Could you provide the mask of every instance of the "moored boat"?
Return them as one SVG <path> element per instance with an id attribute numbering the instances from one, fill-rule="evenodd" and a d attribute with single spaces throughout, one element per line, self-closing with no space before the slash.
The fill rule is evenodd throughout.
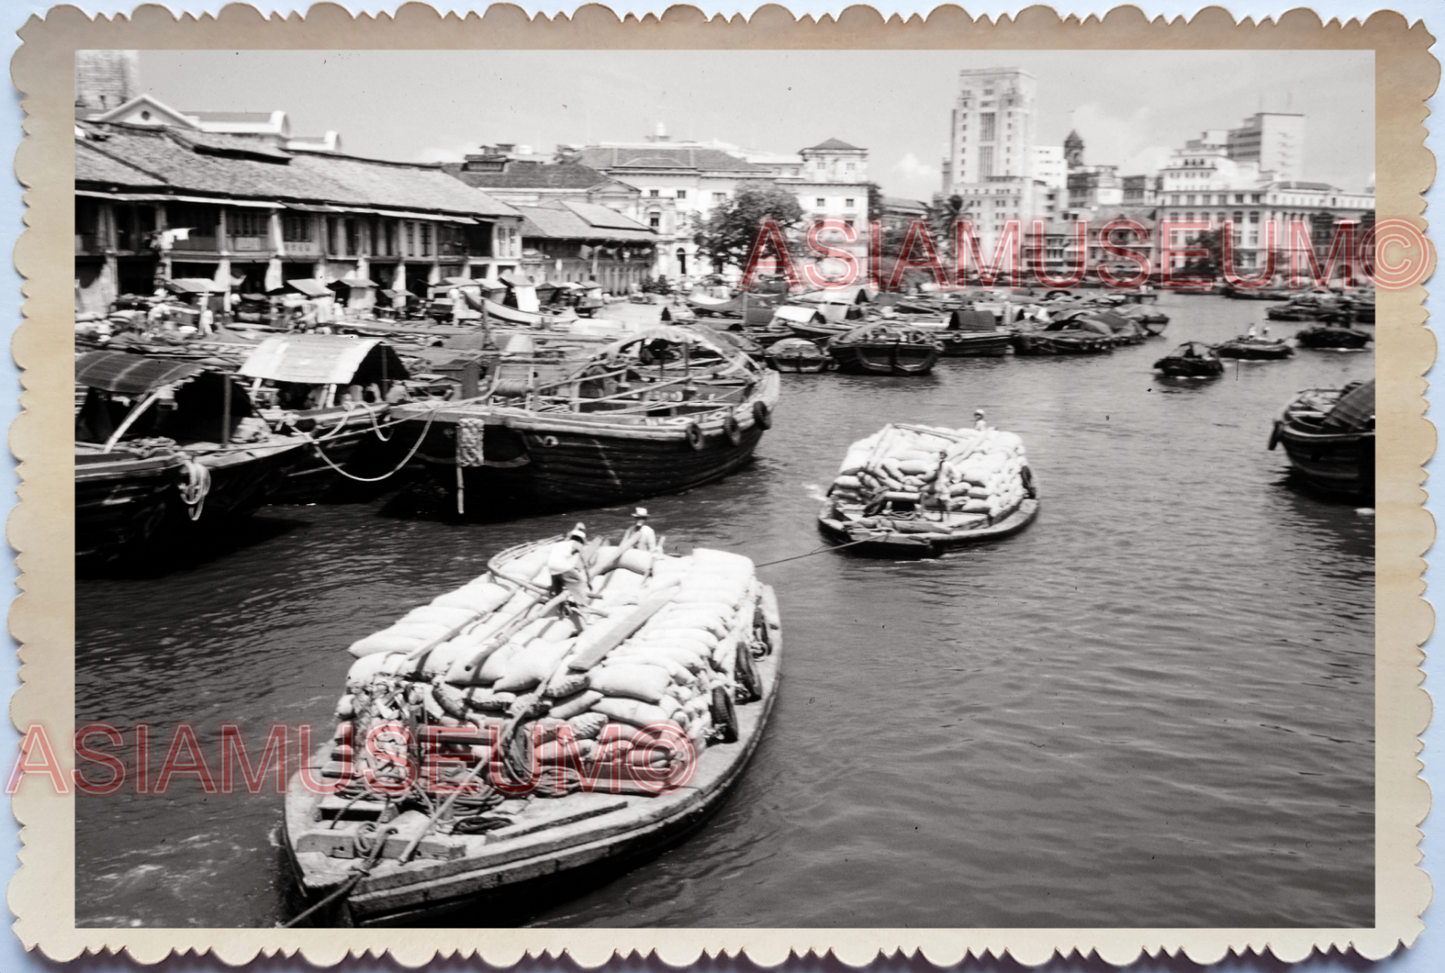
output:
<path id="1" fill-rule="evenodd" d="M 1241 335 L 1215 346 L 1213 350 L 1218 357 L 1248 360 L 1280 360 L 1293 357 L 1294 350 L 1285 339 L 1272 339 L 1251 334 Z"/>
<path id="2" fill-rule="evenodd" d="M 555 899 L 580 894 L 696 829 L 719 807 L 760 742 L 779 689 L 783 631 L 775 597 L 746 557 L 697 547 L 686 558 L 590 544 L 579 552 L 586 569 L 576 609 L 567 610 L 548 588 L 549 561 L 562 537 L 511 548 L 492 559 L 487 574 L 414 610 L 394 626 L 355 643 L 336 731 L 292 778 L 285 798 L 283 841 L 307 909 L 292 919 L 333 926 L 396 923 L 488 902 L 515 909 L 529 892 Z"/>
<path id="3" fill-rule="evenodd" d="M 1006 355 L 1012 346 L 1012 335 L 1009 330 L 999 328 L 992 312 L 976 308 L 954 310 L 950 312 L 947 327 L 932 334 L 942 343 L 942 355 L 946 357 L 994 357 Z"/>
<path id="4" fill-rule="evenodd" d="M 1294 335 L 1299 347 L 1330 350 L 1363 350 L 1373 340 L 1371 335 L 1366 332 L 1346 326 L 1319 325 L 1302 329 Z"/>
<path id="5" fill-rule="evenodd" d="M 1371 501 L 1374 495 L 1375 445 L 1375 381 L 1371 379 L 1334 389 L 1313 388 L 1301 391 L 1284 409 L 1280 419 L 1276 420 L 1268 445 L 1271 450 L 1283 444 L 1295 475 L 1309 487 L 1330 494 Z"/>
<path id="6" fill-rule="evenodd" d="M 770 345 L 765 351 L 765 360 L 769 367 L 781 372 L 816 373 L 828 370 L 833 364 L 832 358 L 814 342 L 799 338 L 787 338 Z"/>
<path id="7" fill-rule="evenodd" d="M 306 503 L 319 501 L 372 481 L 389 482 L 389 449 L 383 448 L 391 439 L 389 412 L 393 404 L 406 398 L 407 369 L 390 345 L 378 339 L 316 334 L 295 334 L 267 338 L 249 355 L 238 374 L 255 380 L 251 392 L 254 399 L 265 399 L 260 413 L 275 429 L 300 431 L 312 440 L 270 498 L 274 502 Z"/>
<path id="8" fill-rule="evenodd" d="M 856 374 L 923 375 L 931 371 L 940 355 L 940 342 L 927 332 L 907 325 L 885 322 L 875 322 L 851 330 L 828 341 L 827 350 L 841 372 Z"/>
<path id="9" fill-rule="evenodd" d="M 493 519 L 518 511 L 603 505 L 689 489 L 721 478 L 747 464 L 772 418 L 779 396 L 779 376 L 696 329 L 656 326 L 612 344 L 586 360 L 497 362 L 478 397 L 459 401 L 395 406 L 394 417 L 407 422 L 398 435 L 406 443 L 423 436 L 416 455 L 455 496 L 459 513 Z"/>
<path id="10" fill-rule="evenodd" d="M 851 446 L 829 490 L 828 500 L 817 517 L 823 534 L 860 554 L 895 557 L 933 556 L 952 548 L 1003 538 L 1019 532 L 1036 518 L 1039 508 L 1037 491 L 1018 436 L 994 429 L 954 429 L 906 424 L 892 424 Z"/>
<path id="11" fill-rule="evenodd" d="M 1182 344 L 1172 352 L 1154 363 L 1154 369 L 1169 377 L 1182 378 L 1206 378 L 1221 375 L 1224 370 L 1223 362 L 1216 356 L 1210 347 L 1201 342 L 1191 341 Z"/>
<path id="12" fill-rule="evenodd" d="M 161 543 L 191 536 L 224 520 L 248 514 L 265 502 L 308 440 L 304 436 L 275 434 L 257 417 L 245 389 L 231 376 L 190 363 L 159 360 L 119 352 L 93 351 L 76 360 L 76 382 L 87 390 L 75 427 L 76 555 L 79 563 L 94 564 L 143 553 Z"/>
<path id="13" fill-rule="evenodd" d="M 1075 354 L 1097 354 L 1111 351 L 1117 343 L 1109 326 L 1081 316 L 1050 323 L 1040 328 L 1020 328 L 1013 333 L 1013 346 L 1017 354 L 1027 356 Z"/>

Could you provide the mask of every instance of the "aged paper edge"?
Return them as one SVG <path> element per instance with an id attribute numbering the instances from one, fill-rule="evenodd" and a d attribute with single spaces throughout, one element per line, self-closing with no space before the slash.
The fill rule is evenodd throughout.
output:
<path id="1" fill-rule="evenodd" d="M 27 117 L 15 167 L 29 211 L 13 259 L 25 282 L 24 319 L 11 343 L 25 392 L 9 439 L 22 481 L 7 531 L 22 573 L 9 620 L 20 649 L 22 685 L 11 701 L 15 726 L 43 723 L 54 741 L 68 739 L 74 730 L 73 466 L 70 452 L 72 331 L 70 306 L 73 50 L 115 48 L 184 49 L 318 48 L 439 49 L 496 48 L 1029 49 L 1373 49 L 1376 53 L 1377 215 L 1410 219 L 1423 229 L 1424 194 L 1436 167 L 1424 143 L 1425 102 L 1439 83 L 1439 64 L 1427 51 L 1435 38 L 1395 12 L 1327 24 L 1309 9 L 1294 9 L 1273 20 L 1237 22 L 1219 6 L 1186 18 L 1149 20 L 1139 9 L 1125 6 L 1083 21 L 1037 6 L 994 22 L 945 5 L 922 17 L 884 19 L 873 7 L 850 6 L 837 17 L 796 19 L 784 6 L 762 6 L 750 18 L 706 18 L 696 7 L 672 6 L 663 17 L 618 19 L 608 7 L 592 4 L 551 20 L 506 4 L 461 17 L 413 2 L 391 15 L 358 16 L 330 2 L 284 19 L 237 3 L 214 15 L 177 17 L 159 5 L 142 6 L 129 18 L 90 18 L 73 6 L 27 21 L 11 68 Z M 1377 446 L 1376 715 L 1376 926 L 1367 929 L 645 929 L 471 930 L 75 929 L 73 800 L 29 783 L 11 801 L 25 844 L 7 894 L 20 941 L 58 961 L 101 950 L 124 950 L 135 960 L 153 964 L 175 951 L 209 951 L 232 965 L 280 951 L 322 965 L 374 951 L 411 966 L 438 956 L 475 955 L 495 966 L 511 965 L 527 955 L 562 954 L 589 968 L 636 951 L 678 966 L 721 951 L 770 967 L 812 950 L 857 966 L 898 951 L 951 965 L 968 956 L 1003 955 L 1033 966 L 1076 950 L 1119 965 L 1162 951 L 1210 964 L 1232 952 L 1268 952 L 1287 962 L 1333 947 L 1376 959 L 1416 940 L 1432 890 L 1417 848 L 1430 797 L 1417 757 L 1432 710 L 1420 666 L 1434 616 L 1423 596 L 1423 555 L 1434 538 L 1434 519 L 1424 510 L 1423 465 L 1434 451 L 1435 429 L 1425 418 L 1424 375 L 1434 360 L 1435 338 L 1424 326 L 1424 287 L 1378 293 L 1384 316 L 1376 327 L 1381 431 Z"/>

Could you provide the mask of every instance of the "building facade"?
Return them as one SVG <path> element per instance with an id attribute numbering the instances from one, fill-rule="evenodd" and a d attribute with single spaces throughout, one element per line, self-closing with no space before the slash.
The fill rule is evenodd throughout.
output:
<path id="1" fill-rule="evenodd" d="M 1256 164 L 1259 170 L 1273 173 L 1274 177 L 1282 181 L 1297 181 L 1303 178 L 1306 116 L 1296 113 L 1261 112 L 1244 121 L 1241 127 L 1227 131 L 1225 140 L 1228 157 L 1238 162 Z"/>
<path id="2" fill-rule="evenodd" d="M 425 294 L 429 286 L 448 276 L 492 276 L 517 270 L 522 258 L 522 215 L 512 207 L 452 178 L 437 167 L 286 150 L 255 138 L 207 133 L 188 127 L 77 122 L 75 144 L 75 230 L 76 310 L 104 312 L 121 293 L 150 294 L 158 282 L 179 278 L 205 278 L 241 292 L 264 292 L 298 279 L 348 283 L 351 304 L 365 307 L 382 287 Z"/>

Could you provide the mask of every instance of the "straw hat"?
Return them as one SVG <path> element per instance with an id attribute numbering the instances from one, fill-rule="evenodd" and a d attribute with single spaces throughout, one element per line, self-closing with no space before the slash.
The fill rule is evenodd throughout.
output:
<path id="1" fill-rule="evenodd" d="M 647 509 L 644 507 L 636 507 L 632 515 L 634 519 L 646 519 L 649 515 Z"/>
<path id="2" fill-rule="evenodd" d="M 585 542 L 587 537 L 585 525 L 579 522 L 568 535 L 568 539 Z"/>

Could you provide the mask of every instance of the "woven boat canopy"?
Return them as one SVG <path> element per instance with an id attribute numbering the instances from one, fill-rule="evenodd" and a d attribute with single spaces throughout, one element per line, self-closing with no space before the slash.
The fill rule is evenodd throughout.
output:
<path id="1" fill-rule="evenodd" d="M 187 380 L 205 370 L 200 366 L 192 363 L 176 362 L 113 351 L 91 351 L 76 360 L 76 382 L 82 385 L 132 396 L 142 395 L 156 388 Z"/>
<path id="2" fill-rule="evenodd" d="M 324 334 L 274 335 L 265 339 L 250 354 L 238 372 L 246 377 L 313 385 L 342 385 L 401 380 L 408 377 L 405 367 L 391 346 L 374 337 L 366 339 Z"/>
<path id="3" fill-rule="evenodd" d="M 1372 379 L 1357 386 L 1343 395 L 1323 420 L 1322 425 L 1347 431 L 1358 431 L 1372 427 L 1375 414 L 1375 381 Z"/>

